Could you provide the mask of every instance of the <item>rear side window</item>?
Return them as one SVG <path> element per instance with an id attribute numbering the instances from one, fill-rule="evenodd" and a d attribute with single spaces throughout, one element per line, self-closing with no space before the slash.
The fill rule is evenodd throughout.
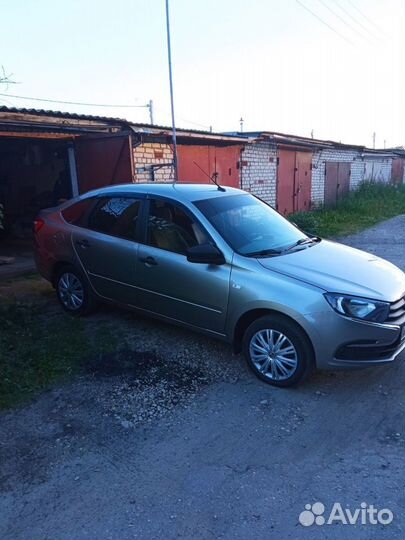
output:
<path id="1" fill-rule="evenodd" d="M 63 217 L 68 223 L 79 226 L 85 226 L 85 221 L 89 211 L 94 202 L 94 198 L 89 198 L 77 202 L 66 208 L 61 212 Z"/>
<path id="2" fill-rule="evenodd" d="M 88 228 L 109 235 L 131 240 L 136 240 L 136 229 L 139 215 L 140 205 L 140 200 L 135 198 L 123 197 L 112 197 L 110 198 L 103 198 L 99 200 L 90 215 L 88 222 Z"/>

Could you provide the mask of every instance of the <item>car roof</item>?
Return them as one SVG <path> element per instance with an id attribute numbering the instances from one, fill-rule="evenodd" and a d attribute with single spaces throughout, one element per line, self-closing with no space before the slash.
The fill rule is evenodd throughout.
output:
<path id="1" fill-rule="evenodd" d="M 224 191 L 218 189 L 217 185 L 211 184 L 200 184 L 180 182 L 174 183 L 158 183 L 147 183 L 121 184 L 120 185 L 108 186 L 83 194 L 83 198 L 94 196 L 120 194 L 126 193 L 131 194 L 136 194 L 138 193 L 168 197 L 178 200 L 191 202 L 211 198 L 241 194 L 245 194 L 242 190 L 226 186 L 223 186 Z"/>

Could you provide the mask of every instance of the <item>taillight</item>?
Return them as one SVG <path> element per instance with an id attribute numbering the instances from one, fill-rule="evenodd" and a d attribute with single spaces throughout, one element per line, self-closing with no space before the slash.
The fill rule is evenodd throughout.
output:
<path id="1" fill-rule="evenodd" d="M 45 223 L 43 219 L 39 218 L 38 218 L 34 220 L 33 225 L 34 233 L 37 234 L 41 229 Z"/>

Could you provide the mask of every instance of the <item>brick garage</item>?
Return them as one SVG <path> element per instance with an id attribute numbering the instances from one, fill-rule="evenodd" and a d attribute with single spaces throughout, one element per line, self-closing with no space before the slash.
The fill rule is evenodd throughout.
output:
<path id="1" fill-rule="evenodd" d="M 246 143 L 246 139 L 236 136 L 206 132 L 177 129 L 177 152 L 179 165 L 178 169 L 179 181 L 190 182 L 209 183 L 211 176 L 215 175 L 219 183 L 227 186 L 240 187 L 240 171 L 241 151 Z M 171 128 L 136 124 L 131 125 L 133 142 L 134 182 L 170 182 L 174 180 L 172 138 Z"/>
<path id="2" fill-rule="evenodd" d="M 241 165 L 241 188 L 254 194 L 273 206 L 276 206 L 277 186 L 277 149 L 275 143 L 265 142 L 256 142 L 252 141 L 247 144 L 242 152 Z"/>
<path id="3" fill-rule="evenodd" d="M 134 182 L 147 182 L 151 181 L 164 182 L 169 182 L 173 180 L 173 169 L 170 165 L 173 160 L 173 152 L 170 144 L 157 142 L 144 142 L 146 143 L 136 144 L 133 147 L 134 171 Z"/>
<path id="4" fill-rule="evenodd" d="M 391 153 L 380 151 L 374 151 L 368 150 L 363 153 L 364 165 L 365 163 L 364 172 L 364 180 L 370 182 L 378 182 L 387 183 L 391 182 L 392 176 L 392 166 L 393 160 L 396 156 Z"/>
<path id="5" fill-rule="evenodd" d="M 351 190 L 357 189 L 359 185 L 364 179 L 364 164 L 362 157 L 361 148 L 357 149 L 353 147 L 340 148 L 330 143 L 330 147 L 316 150 L 313 155 L 312 164 L 312 184 L 311 197 L 313 207 L 318 207 L 324 204 L 326 173 L 327 163 L 350 163 L 350 181 L 349 185 Z"/>

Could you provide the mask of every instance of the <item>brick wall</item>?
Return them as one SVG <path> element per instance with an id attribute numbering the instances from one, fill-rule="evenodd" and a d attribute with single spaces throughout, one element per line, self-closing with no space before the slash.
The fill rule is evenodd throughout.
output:
<path id="1" fill-rule="evenodd" d="M 242 152 L 241 167 L 241 188 L 254 194 L 274 206 L 276 205 L 277 177 L 277 150 L 271 143 L 263 142 L 247 144 Z"/>
<path id="2" fill-rule="evenodd" d="M 351 162 L 350 188 L 351 190 L 356 189 L 363 180 L 365 167 L 364 162 L 362 161 L 360 152 L 353 150 L 347 150 L 325 149 L 326 150 L 315 151 L 313 155 L 312 166 L 312 183 L 311 198 L 313 207 L 320 206 L 324 203 L 325 166 L 325 161 L 334 161 Z"/>
<path id="3" fill-rule="evenodd" d="M 379 159 L 369 158 L 365 157 L 365 175 L 364 179 L 367 181 L 388 183 L 391 181 L 392 173 L 392 158 Z"/>
<path id="4" fill-rule="evenodd" d="M 134 166 L 134 182 L 148 182 L 152 181 L 152 172 L 150 166 L 153 164 L 171 163 L 173 159 L 173 153 L 170 145 L 161 143 L 144 143 L 133 148 Z M 173 168 L 166 166 L 155 170 L 154 175 L 156 182 L 168 182 L 173 181 Z"/>

